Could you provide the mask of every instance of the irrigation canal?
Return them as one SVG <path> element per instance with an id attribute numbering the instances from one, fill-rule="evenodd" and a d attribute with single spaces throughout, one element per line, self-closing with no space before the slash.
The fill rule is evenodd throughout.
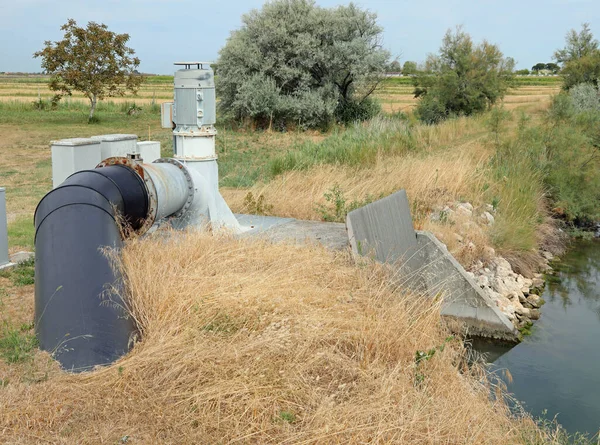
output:
<path id="1" fill-rule="evenodd" d="M 526 337 L 523 342 L 513 347 L 477 343 L 473 346 L 481 352 L 486 352 L 493 372 L 500 376 L 506 368 L 512 377 L 512 382 L 504 376 L 508 389 L 533 416 L 552 420 L 555 416 L 569 433 L 587 432 L 591 437 L 600 431 L 600 240 L 576 243 L 555 267 L 557 274 L 548 280 L 543 296 L 546 303 L 542 308 L 542 317 L 534 326 L 531 335 Z"/>

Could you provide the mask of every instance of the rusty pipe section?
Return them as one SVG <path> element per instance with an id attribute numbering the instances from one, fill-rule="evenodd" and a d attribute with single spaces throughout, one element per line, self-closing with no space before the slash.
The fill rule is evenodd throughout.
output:
<path id="1" fill-rule="evenodd" d="M 136 234 L 143 234 L 159 221 L 168 217 L 180 217 L 185 214 L 192 205 L 197 194 L 196 187 L 192 176 L 195 172 L 190 172 L 183 162 L 170 158 L 161 158 L 150 164 L 146 164 L 124 157 L 111 157 L 98 164 L 97 169 L 115 165 L 127 167 L 136 173 L 144 184 L 148 195 L 149 204 L 147 213 L 144 223 L 136 230 Z"/>
<path id="2" fill-rule="evenodd" d="M 184 215 L 190 207 L 196 208 L 199 194 L 186 167 L 174 159 L 161 159 L 152 164 L 143 164 L 127 158 L 108 158 L 94 169 L 75 173 L 41 200 L 35 212 L 36 279 L 35 284 L 35 324 L 40 347 L 53 355 L 64 369 L 73 372 L 89 370 L 98 365 L 110 364 L 129 351 L 138 328 L 127 312 L 127 300 L 123 298 L 122 277 L 120 271 L 112 266 L 107 250 L 119 251 L 123 244 L 123 238 L 131 231 L 121 230 L 120 223 L 142 235 L 156 222 L 166 217 Z"/>

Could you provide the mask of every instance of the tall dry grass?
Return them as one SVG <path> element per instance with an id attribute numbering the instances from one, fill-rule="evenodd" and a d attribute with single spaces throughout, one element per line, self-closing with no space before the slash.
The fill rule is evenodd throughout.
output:
<path id="1" fill-rule="evenodd" d="M 126 274 L 132 310 L 143 335 L 130 354 L 111 366 L 80 375 L 65 374 L 46 364 L 41 353 L 36 359 L 41 371 L 49 372 L 36 383 L 16 378 L 0 388 L 0 434 L 4 443 L 20 444 L 41 443 L 77 444 L 126 443 L 152 444 L 245 443 L 345 444 L 382 443 L 415 444 L 508 444 L 531 443 L 525 437 L 541 435 L 529 419 L 514 420 L 503 403 L 490 400 L 488 387 L 465 367 L 462 343 L 447 340 L 448 333 L 441 323 L 438 305 L 430 300 L 390 289 L 386 284 L 387 271 L 378 265 L 357 266 L 344 255 L 336 255 L 316 247 L 302 247 L 190 233 L 133 241 L 123 250 L 122 267 Z M 415 352 L 442 346 L 430 359 L 415 363 Z"/>
<path id="2" fill-rule="evenodd" d="M 374 166 L 368 169 L 325 165 L 315 167 L 308 171 L 292 171 L 279 176 L 265 184 L 258 184 L 248 189 L 222 189 L 222 193 L 233 210 L 237 212 L 248 212 L 246 197 L 249 190 L 255 197 L 262 196 L 273 214 L 280 216 L 317 220 L 323 216 L 317 206 L 326 204 L 324 195 L 336 185 L 342 190 L 346 199 L 350 201 L 361 201 L 370 197 L 375 199 L 401 189 L 405 189 L 411 202 L 413 215 L 417 227 L 421 227 L 426 214 L 436 206 L 443 206 L 458 199 L 470 200 L 475 204 L 480 204 L 483 198 L 482 187 L 485 177 L 485 164 L 487 157 L 482 148 L 474 148 L 469 143 L 469 148 L 443 152 L 432 155 L 426 152 L 415 153 L 404 156 L 388 157 L 380 156 Z M 428 138 L 439 138 L 439 135 L 433 134 Z"/>

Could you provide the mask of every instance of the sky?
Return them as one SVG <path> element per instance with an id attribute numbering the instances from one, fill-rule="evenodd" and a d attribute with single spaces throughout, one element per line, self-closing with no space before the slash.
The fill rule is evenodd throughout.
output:
<path id="1" fill-rule="evenodd" d="M 242 14 L 262 6 L 265 0 L 119 0 L 0 0 L 0 72 L 41 72 L 40 59 L 34 59 L 31 54 L 43 48 L 45 40 L 57 41 L 62 38 L 61 26 L 71 17 L 81 26 L 93 21 L 106 24 L 111 31 L 130 34 L 130 45 L 141 60 L 140 72 L 171 75 L 174 70 L 172 63 L 178 61 L 214 61 L 232 31 L 240 27 Z M 530 68 L 538 62 L 551 62 L 553 51 L 564 46 L 564 36 L 571 28 L 580 29 L 582 22 L 589 22 L 595 35 L 600 39 L 600 0 L 414 0 L 410 1 L 390 0 L 358 0 L 353 3 L 378 14 L 378 23 L 384 28 L 383 45 L 402 63 L 407 60 L 423 62 L 427 55 L 438 51 L 442 38 L 447 29 L 462 25 L 477 43 L 484 39 L 498 45 L 504 54 L 515 59 L 519 68 Z M 331 7 L 348 3 L 343 0 L 317 0 L 317 5 Z"/>

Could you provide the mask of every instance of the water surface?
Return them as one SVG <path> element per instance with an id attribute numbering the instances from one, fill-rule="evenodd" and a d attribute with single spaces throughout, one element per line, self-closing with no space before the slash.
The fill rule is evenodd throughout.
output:
<path id="1" fill-rule="evenodd" d="M 586 432 L 595 435 L 600 429 L 600 242 L 596 241 L 577 242 L 559 263 L 556 279 L 549 282 L 542 296 L 546 302 L 542 309 L 542 317 L 534 326 L 532 335 L 525 338 L 522 343 L 512 348 L 492 345 L 475 345 L 476 349 L 487 352 L 489 361 L 493 362 L 492 370 L 508 369 L 512 377 L 512 383 L 507 384 L 509 390 L 533 416 L 556 417 L 569 433 Z"/>

